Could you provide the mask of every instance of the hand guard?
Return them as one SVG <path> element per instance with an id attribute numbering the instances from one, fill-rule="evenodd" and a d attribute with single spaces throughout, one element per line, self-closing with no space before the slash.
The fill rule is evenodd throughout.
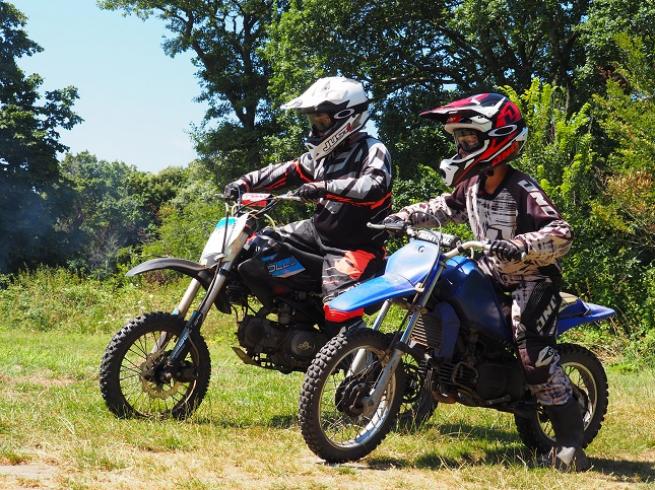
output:
<path id="1" fill-rule="evenodd" d="M 324 184 L 318 183 L 305 183 L 294 192 L 294 195 L 308 201 L 314 201 L 318 200 L 323 197 L 326 193 L 326 189 Z"/>
<path id="2" fill-rule="evenodd" d="M 523 256 L 526 252 L 526 249 L 524 245 L 520 245 L 513 241 L 509 240 L 495 240 L 491 243 L 490 250 L 490 254 L 496 256 L 505 261 L 518 261 L 522 260 Z"/>

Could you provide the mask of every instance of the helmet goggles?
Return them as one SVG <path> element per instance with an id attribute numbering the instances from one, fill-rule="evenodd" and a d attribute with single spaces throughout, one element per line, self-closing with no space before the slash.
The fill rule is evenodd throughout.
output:
<path id="1" fill-rule="evenodd" d="M 459 128 L 453 130 L 453 134 L 458 153 L 460 150 L 467 154 L 473 153 L 483 147 L 484 139 L 482 132 L 478 130 L 470 128 Z"/>
<path id="2" fill-rule="evenodd" d="M 334 123 L 334 119 L 329 113 L 323 112 L 317 112 L 313 113 L 307 113 L 306 115 L 309 122 L 313 130 L 317 131 L 319 133 L 324 133 L 328 131 L 332 127 Z"/>

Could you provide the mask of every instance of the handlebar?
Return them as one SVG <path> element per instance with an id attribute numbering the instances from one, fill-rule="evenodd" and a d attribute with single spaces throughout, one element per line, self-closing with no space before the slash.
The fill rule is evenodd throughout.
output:
<path id="1" fill-rule="evenodd" d="M 469 241 L 462 243 L 460 239 L 453 235 L 427 230 L 416 229 L 407 223 L 400 221 L 396 223 L 380 224 L 367 223 L 367 227 L 373 229 L 384 230 L 396 233 L 404 232 L 409 236 L 421 240 L 437 244 L 451 249 L 442 255 L 448 259 L 469 250 L 480 250 L 488 254 L 491 250 L 491 243 L 488 241 Z M 527 256 L 524 251 L 521 255 L 521 261 Z"/>

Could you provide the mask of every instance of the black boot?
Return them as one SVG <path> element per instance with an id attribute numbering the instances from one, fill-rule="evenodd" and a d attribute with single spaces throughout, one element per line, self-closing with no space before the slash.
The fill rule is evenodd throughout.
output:
<path id="1" fill-rule="evenodd" d="M 562 471 L 585 471 L 590 468 L 590 464 L 582 448 L 584 437 L 584 426 L 580 406 L 575 398 L 571 397 L 569 401 L 562 405 L 545 406 L 544 408 L 552 424 L 555 435 L 555 445 L 547 455 L 543 462 Z"/>

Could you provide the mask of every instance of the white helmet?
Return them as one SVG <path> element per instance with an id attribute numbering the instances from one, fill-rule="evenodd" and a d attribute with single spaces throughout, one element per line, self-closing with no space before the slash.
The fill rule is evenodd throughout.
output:
<path id="1" fill-rule="evenodd" d="M 326 77 L 318 80 L 313 84 L 301 95 L 281 106 L 284 109 L 296 110 L 307 115 L 311 125 L 311 130 L 306 145 L 313 160 L 316 161 L 326 156 L 350 135 L 363 127 L 369 117 L 368 107 L 369 101 L 366 93 L 361 83 L 357 81 L 343 77 Z"/>

